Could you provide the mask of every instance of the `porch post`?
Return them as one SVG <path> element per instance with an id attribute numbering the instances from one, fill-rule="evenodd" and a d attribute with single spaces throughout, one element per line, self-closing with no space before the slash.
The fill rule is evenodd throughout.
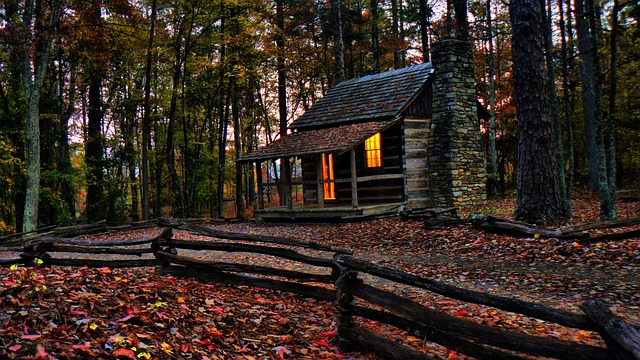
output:
<path id="1" fill-rule="evenodd" d="M 291 173 L 290 158 L 283 158 L 284 163 L 283 166 L 285 189 L 285 200 L 287 209 L 292 209 L 293 205 L 292 194 L 291 177 Z"/>
<path id="2" fill-rule="evenodd" d="M 354 209 L 358 208 L 358 204 L 357 185 L 356 159 L 355 148 L 352 148 L 350 152 L 350 157 L 351 179 L 351 184 L 352 202 L 352 206 Z"/>
<path id="3" fill-rule="evenodd" d="M 255 165 L 256 165 L 256 173 L 257 195 L 257 208 L 260 209 L 264 209 L 263 188 L 262 175 L 262 171 L 261 162 L 257 161 Z"/>
<path id="4" fill-rule="evenodd" d="M 322 159 L 321 155 L 317 156 L 316 157 L 316 162 L 317 184 L 317 199 L 318 207 L 320 208 L 324 208 L 324 198 L 323 189 L 324 187 L 322 181 L 323 177 L 322 176 Z"/>

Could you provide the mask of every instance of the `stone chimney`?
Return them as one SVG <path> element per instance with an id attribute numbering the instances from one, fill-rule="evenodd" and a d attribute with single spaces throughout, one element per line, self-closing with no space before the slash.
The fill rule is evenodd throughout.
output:
<path id="1" fill-rule="evenodd" d="M 486 199 L 486 178 L 477 111 L 474 79 L 473 46 L 471 42 L 457 39 L 447 39 L 432 45 L 432 63 L 435 70 L 434 75 L 432 129 L 432 136 L 429 142 L 429 179 L 433 202 L 437 206 L 447 206 L 465 207 L 482 204 Z"/>

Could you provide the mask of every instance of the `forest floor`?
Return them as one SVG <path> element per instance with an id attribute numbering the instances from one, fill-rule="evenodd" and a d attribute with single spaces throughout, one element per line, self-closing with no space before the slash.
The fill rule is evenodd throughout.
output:
<path id="1" fill-rule="evenodd" d="M 153 269 L 24 268 L 0 268 L 0 358 L 33 359 L 103 358 L 142 359 L 377 359 L 374 355 L 341 352 L 337 347 L 336 333 L 332 323 L 333 304 L 279 292 L 240 286 L 229 286 L 156 275 Z M 590 299 L 599 299 L 618 315 L 633 323 L 640 323 L 640 238 L 583 245 L 570 240 L 522 238 L 493 234 L 468 226 L 452 226 L 426 230 L 421 222 L 392 217 L 351 223 L 325 224 L 274 224 L 258 225 L 248 222 L 216 225 L 216 229 L 288 237 L 351 249 L 356 257 L 460 287 L 521 299 L 572 311 L 579 311 L 579 304 Z M 438 310 L 475 321 L 528 333 L 592 345 L 603 345 L 597 334 L 560 326 L 478 305 L 458 302 L 378 279 L 365 279 Z M 364 321 L 363 326 L 412 346 L 437 358 L 462 359 L 466 357 L 399 330 Z M 573 215 L 568 224 L 595 223 L 598 219 L 597 195 L 584 193 L 572 202 Z M 228 258 L 233 261 L 285 267 L 294 266 L 262 255 L 205 253 L 193 251 L 187 255 L 208 259 Z M 492 200 L 486 207 L 466 211 L 508 218 L 513 214 L 515 199 Z M 141 238 L 158 234 L 161 229 L 153 228 L 92 237 L 97 240 Z M 618 209 L 619 219 L 640 216 L 640 202 L 620 202 Z M 183 231 L 174 231 L 174 238 L 206 239 Z M 11 256 L 0 252 L 0 257 Z"/>

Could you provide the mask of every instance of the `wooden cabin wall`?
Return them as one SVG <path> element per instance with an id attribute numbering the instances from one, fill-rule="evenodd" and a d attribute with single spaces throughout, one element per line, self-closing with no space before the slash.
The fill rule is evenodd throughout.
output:
<path id="1" fill-rule="evenodd" d="M 317 177 L 316 157 L 302 157 L 302 176 L 303 182 L 311 181 L 315 181 Z M 317 185 L 313 184 L 314 185 L 303 183 L 303 204 L 317 204 Z"/>
<path id="2" fill-rule="evenodd" d="M 368 169 L 365 165 L 364 143 L 356 147 L 356 165 L 358 177 L 386 174 L 403 174 L 401 131 L 399 123 L 382 132 L 382 155 L 383 167 Z M 397 179 L 362 182 L 358 183 L 358 199 L 360 204 L 404 202 L 404 182 L 402 178 Z M 334 171 L 335 179 L 350 179 L 350 155 L 348 152 L 339 156 L 334 156 Z M 336 184 L 337 200 L 324 200 L 327 205 L 339 203 L 351 204 L 351 187 L 350 182 Z M 303 157 L 302 173 L 304 181 L 316 181 L 316 157 Z M 317 185 L 304 185 L 304 204 L 317 204 Z"/>
<path id="3" fill-rule="evenodd" d="M 433 205 L 429 181 L 429 158 L 428 149 L 431 130 L 431 118 L 405 118 L 403 121 L 405 164 L 405 184 L 407 204 L 407 208 L 418 208 L 429 207 Z"/>

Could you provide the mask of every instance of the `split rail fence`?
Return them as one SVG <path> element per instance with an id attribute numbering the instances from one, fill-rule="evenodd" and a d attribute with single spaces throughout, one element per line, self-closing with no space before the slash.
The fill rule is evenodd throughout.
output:
<path id="1" fill-rule="evenodd" d="M 396 327 L 425 340 L 479 359 L 520 359 L 535 356 L 565 359 L 640 359 L 640 333 L 637 325 L 629 324 L 596 301 L 588 301 L 581 305 L 582 313 L 567 312 L 542 305 L 455 287 L 426 278 L 380 266 L 356 258 L 348 250 L 280 237 L 221 231 L 212 228 L 174 220 L 160 219 L 158 225 L 165 227 L 161 234 L 152 238 L 132 240 L 87 240 L 46 236 L 34 237 L 21 246 L 0 246 L 0 251 L 20 252 L 19 258 L 0 259 L 0 264 L 5 266 L 20 263 L 30 266 L 155 267 L 157 273 L 189 277 L 203 281 L 237 285 L 245 285 L 289 292 L 303 296 L 336 302 L 335 317 L 339 345 L 343 350 L 375 353 L 384 359 L 433 359 L 429 355 L 375 333 L 358 324 L 358 318 L 376 321 Z M 607 347 L 593 346 L 528 334 L 475 322 L 426 307 L 411 299 L 377 287 L 376 278 L 413 287 L 459 301 L 487 306 L 571 328 L 599 333 Z M 286 262 L 299 263 L 304 271 L 235 262 L 207 261 L 188 255 L 194 251 L 259 254 L 271 256 Z M 174 237 L 173 229 L 189 231 L 211 240 L 188 240 Z M 108 260 L 97 256 L 118 254 L 118 259 Z"/>

